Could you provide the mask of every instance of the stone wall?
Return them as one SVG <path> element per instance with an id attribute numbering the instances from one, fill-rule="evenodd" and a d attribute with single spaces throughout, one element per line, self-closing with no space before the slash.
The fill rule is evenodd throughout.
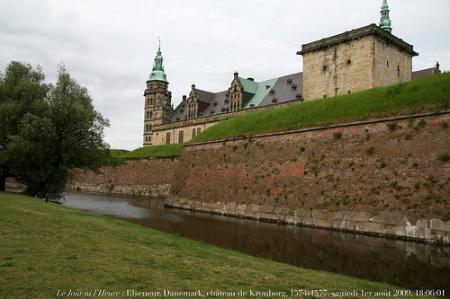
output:
<path id="1" fill-rule="evenodd" d="M 355 92 L 368 89 L 373 86 L 373 36 L 367 36 L 360 39 L 341 44 L 318 51 L 307 53 L 303 56 L 304 82 L 304 96 L 305 100 L 312 100 L 339 95 Z"/>
<path id="2" fill-rule="evenodd" d="M 410 238 L 436 242 L 449 243 L 450 231 L 450 140 L 449 136 L 450 112 L 440 114 L 420 115 L 412 117 L 402 117 L 307 129 L 292 132 L 262 135 L 251 138 L 241 138 L 186 146 L 179 160 L 150 160 L 132 161 L 115 169 L 104 169 L 104 174 L 99 176 L 83 171 L 74 174 L 74 184 L 87 184 L 95 187 L 110 181 L 115 185 L 142 186 L 170 184 L 170 196 L 164 200 L 166 205 L 177 208 L 197 210 L 270 221 L 354 231 L 394 237 Z"/>
<path id="3" fill-rule="evenodd" d="M 379 38 L 374 38 L 374 64 L 373 87 L 379 87 L 411 80 L 412 70 L 412 57 L 411 55 L 400 50 L 396 47 Z"/>
<path id="4" fill-rule="evenodd" d="M 116 167 L 103 167 L 98 174 L 91 171 L 79 169 L 72 171 L 72 175 L 68 190 L 73 191 L 101 193 L 145 196 L 156 197 L 166 197 L 170 195 L 171 186 L 175 184 L 179 167 L 179 159 L 168 159 L 160 160 L 157 159 L 153 160 L 132 160 Z"/>
<path id="5" fill-rule="evenodd" d="M 450 220 L 446 221 L 439 219 L 419 219 L 414 222 L 403 213 L 399 212 L 385 211 L 375 213 L 360 211 L 355 212 L 346 210 L 342 211 L 331 212 L 327 210 L 313 209 L 305 209 L 301 208 L 293 209 L 278 206 L 262 204 L 239 204 L 235 202 L 206 202 L 191 200 L 175 197 L 170 197 L 165 200 L 165 207 L 199 211 L 242 218 L 255 219 L 262 221 L 329 229 L 352 232 L 363 233 L 371 235 L 394 237 L 404 239 L 419 240 L 446 244 L 450 244 Z"/>

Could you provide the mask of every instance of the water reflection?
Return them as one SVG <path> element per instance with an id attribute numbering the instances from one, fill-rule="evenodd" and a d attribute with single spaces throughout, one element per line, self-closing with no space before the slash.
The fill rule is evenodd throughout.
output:
<path id="1" fill-rule="evenodd" d="M 69 194 L 64 201 L 64 205 L 122 218 L 128 221 L 172 233 L 176 233 L 185 237 L 240 251 L 245 253 L 299 266 L 354 276 L 376 281 L 386 282 L 414 289 L 446 289 L 450 294 L 450 248 L 430 246 L 425 244 L 378 238 L 368 236 L 276 224 L 184 211 L 165 209 L 161 201 L 138 198 L 108 197 L 100 195 Z"/>

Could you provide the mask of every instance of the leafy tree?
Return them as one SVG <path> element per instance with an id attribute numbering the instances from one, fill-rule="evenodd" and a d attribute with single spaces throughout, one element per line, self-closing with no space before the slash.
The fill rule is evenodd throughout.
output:
<path id="1" fill-rule="evenodd" d="M 76 81 L 72 79 L 67 71 L 62 66 L 59 71 L 57 83 L 48 90 L 44 103 L 45 108 L 36 113 L 25 113 L 19 121 L 17 133 L 10 137 L 10 141 L 4 151 L 11 172 L 26 185 L 28 193 L 41 197 L 52 197 L 62 192 L 69 178 L 70 169 L 77 167 L 86 167 L 96 169 L 108 160 L 107 144 L 103 142 L 103 129 L 110 124 L 94 109 L 91 98 L 86 89 L 80 86 Z"/>
<path id="2" fill-rule="evenodd" d="M 45 76 L 40 68 L 33 68 L 31 65 L 18 62 L 11 62 L 7 67 L 4 73 L 0 73 L 0 191 L 5 190 L 5 181 L 7 176 L 11 175 L 9 163 L 9 159 L 6 158 L 5 151 L 11 141 L 12 136 L 18 135 L 19 130 L 19 125 L 21 121 L 26 114 L 41 114 L 46 110 L 47 106 L 45 99 L 50 89 L 50 85 L 44 83 Z"/>

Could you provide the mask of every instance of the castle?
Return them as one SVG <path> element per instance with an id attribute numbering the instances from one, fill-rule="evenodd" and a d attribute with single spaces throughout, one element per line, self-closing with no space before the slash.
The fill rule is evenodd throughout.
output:
<path id="1" fill-rule="evenodd" d="M 387 0 L 383 0 L 380 25 L 373 24 L 303 45 L 301 50 L 296 53 L 303 56 L 303 71 L 264 81 L 257 82 L 252 78 L 242 78 L 235 72 L 229 88 L 220 92 L 211 92 L 199 89 L 193 84 L 188 97 L 184 96 L 180 104 L 174 110 L 171 101 L 171 93 L 168 89 L 168 82 L 163 66 L 163 57 L 159 46 L 154 61 L 154 65 L 144 93 L 145 101 L 144 128 L 144 146 L 179 143 L 187 142 L 209 127 L 221 121 L 250 112 L 284 107 L 301 102 L 336 96 L 411 80 L 439 72 L 439 63 L 433 68 L 412 72 L 412 58 L 418 55 L 410 44 L 393 35 Z"/>

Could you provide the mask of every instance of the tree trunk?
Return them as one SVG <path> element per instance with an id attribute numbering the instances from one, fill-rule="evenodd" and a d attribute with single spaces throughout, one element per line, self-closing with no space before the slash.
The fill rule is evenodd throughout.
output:
<path id="1" fill-rule="evenodd" d="M 6 175 L 5 175 L 1 173 L 0 174 L 0 191 L 5 191 L 6 179 Z"/>

